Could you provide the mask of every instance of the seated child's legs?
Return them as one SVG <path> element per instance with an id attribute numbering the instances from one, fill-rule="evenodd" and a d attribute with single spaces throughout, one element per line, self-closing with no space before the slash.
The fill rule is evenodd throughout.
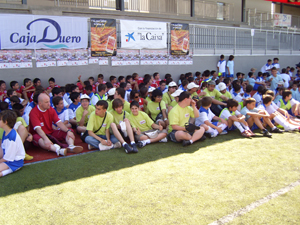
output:
<path id="1" fill-rule="evenodd" d="M 7 163 L 0 163 L 0 178 L 1 176 L 5 176 L 5 175 L 9 174 L 8 171 L 5 170 L 10 170 L 11 172 L 10 173 L 14 172 L 5 164 Z"/>
<path id="2" fill-rule="evenodd" d="M 205 129 L 201 127 L 199 130 L 195 130 L 194 134 L 193 134 L 191 139 L 194 143 L 195 142 L 198 140 L 204 135 Z"/>
<path id="3" fill-rule="evenodd" d="M 205 124 L 203 124 L 199 126 L 202 127 L 206 130 L 204 131 L 207 131 L 209 130 L 209 127 Z"/>
<path id="4" fill-rule="evenodd" d="M 77 131 L 80 135 L 80 133 L 84 133 L 86 131 L 86 127 L 84 126 L 79 126 L 77 127 Z"/>
<path id="5" fill-rule="evenodd" d="M 174 135 L 175 135 L 175 138 L 177 142 L 182 142 L 184 140 L 191 140 L 192 136 L 188 133 L 183 131 L 176 131 Z"/>

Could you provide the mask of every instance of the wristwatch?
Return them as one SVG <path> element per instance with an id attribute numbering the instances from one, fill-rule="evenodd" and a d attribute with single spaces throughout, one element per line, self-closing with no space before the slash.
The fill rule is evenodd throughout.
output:
<path id="1" fill-rule="evenodd" d="M 164 121 L 168 120 L 168 118 L 164 118 Z"/>

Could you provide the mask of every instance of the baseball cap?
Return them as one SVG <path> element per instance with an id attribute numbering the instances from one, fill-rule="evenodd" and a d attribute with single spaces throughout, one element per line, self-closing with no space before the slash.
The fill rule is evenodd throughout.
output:
<path id="1" fill-rule="evenodd" d="M 150 87 L 148 90 L 148 92 L 152 92 L 156 89 L 154 87 Z"/>
<path id="2" fill-rule="evenodd" d="M 172 94 L 170 95 L 174 97 L 178 97 L 183 91 L 184 90 L 179 89 L 177 90 Z"/>
<path id="3" fill-rule="evenodd" d="M 189 90 L 193 88 L 197 88 L 200 86 L 198 85 L 197 85 L 193 82 L 192 82 L 188 84 L 187 89 L 189 89 Z"/>
<path id="4" fill-rule="evenodd" d="M 178 85 L 173 81 L 171 82 L 170 82 L 168 86 L 170 87 L 174 87 Z"/>
<path id="5" fill-rule="evenodd" d="M 116 90 L 116 88 L 112 88 L 108 91 L 108 95 L 111 96 L 115 94 Z"/>
<path id="6" fill-rule="evenodd" d="M 220 91 L 222 91 L 226 89 L 226 84 L 222 82 L 221 81 L 218 85 Z"/>
<path id="7" fill-rule="evenodd" d="M 80 100 L 85 99 L 91 100 L 90 99 L 90 98 L 87 94 L 83 94 L 80 98 Z"/>

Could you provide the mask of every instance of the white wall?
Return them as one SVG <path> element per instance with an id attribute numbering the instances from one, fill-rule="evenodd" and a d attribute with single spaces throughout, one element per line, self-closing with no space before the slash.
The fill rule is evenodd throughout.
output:
<path id="1" fill-rule="evenodd" d="M 271 1 L 257 0 L 246 0 L 246 9 L 249 8 L 255 8 L 259 11 L 262 11 L 271 12 L 271 7 L 272 3 Z"/>

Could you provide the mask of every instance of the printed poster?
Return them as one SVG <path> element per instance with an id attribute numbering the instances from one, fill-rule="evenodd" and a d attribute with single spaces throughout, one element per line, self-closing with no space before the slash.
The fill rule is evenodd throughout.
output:
<path id="1" fill-rule="evenodd" d="M 141 65 L 167 65 L 168 63 L 168 53 L 167 49 L 163 50 L 140 50 L 141 54 L 140 52 L 141 61 Z"/>
<path id="2" fill-rule="evenodd" d="M 58 49 L 60 50 L 56 50 L 56 54 L 57 66 L 67 66 L 68 64 L 68 50 L 66 49 Z"/>
<path id="3" fill-rule="evenodd" d="M 193 65 L 193 55 L 170 55 L 169 58 L 169 65 Z"/>
<path id="4" fill-rule="evenodd" d="M 114 19 L 105 19 L 91 18 L 91 56 L 94 57 L 101 57 L 114 56 L 116 55 L 117 47 L 116 25 L 116 20 Z"/>
<path id="5" fill-rule="evenodd" d="M 121 44 L 122 48 L 129 49 L 167 49 L 167 23 L 163 22 L 157 22 L 125 20 L 120 20 L 121 38 Z"/>
<path id="6" fill-rule="evenodd" d="M 11 68 L 31 68 L 32 66 L 32 54 L 31 50 L 0 50 L 0 69 Z"/>
<path id="7" fill-rule="evenodd" d="M 171 55 L 188 55 L 189 53 L 189 24 L 175 23 L 171 23 Z"/>
<path id="8" fill-rule="evenodd" d="M 135 65 L 139 65 L 139 50 L 118 50 L 117 56 L 113 56 L 111 59 L 112 63 L 112 66 L 122 66 Z"/>

